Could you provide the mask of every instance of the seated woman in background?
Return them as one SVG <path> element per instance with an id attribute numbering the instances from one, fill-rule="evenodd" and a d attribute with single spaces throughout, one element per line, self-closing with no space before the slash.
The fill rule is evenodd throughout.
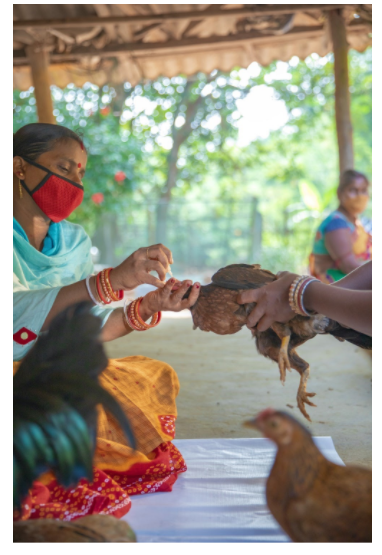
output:
<path id="1" fill-rule="evenodd" d="M 365 209 L 369 198 L 369 182 L 365 175 L 354 170 L 347 170 L 342 174 L 337 192 L 340 206 L 326 218 L 318 228 L 314 242 L 313 251 L 310 257 L 310 273 L 325 283 L 334 283 L 372 258 L 371 235 L 366 231 L 358 218 Z"/>
<path id="2" fill-rule="evenodd" d="M 178 284 L 174 278 L 165 283 L 166 274 L 172 261 L 171 251 L 162 245 L 141 248 L 114 269 L 104 270 L 94 277 L 90 251 L 92 243 L 83 228 L 65 220 L 82 201 L 84 189 L 82 184 L 87 162 L 87 153 L 80 136 L 65 127 L 48 124 L 28 124 L 14 134 L 13 180 L 14 200 L 13 215 L 13 298 L 14 304 L 13 325 L 14 373 L 18 368 L 19 362 L 56 315 L 69 306 L 80 301 L 92 301 L 95 307 L 91 310 L 103 320 L 102 339 L 107 342 L 135 331 L 144 331 L 160 322 L 160 311 L 179 311 L 194 304 L 200 290 L 198 282 L 194 285 L 188 300 L 181 299 L 192 282 L 188 280 Z M 187 470 L 182 456 L 171 442 L 175 434 L 176 405 L 175 401 L 179 388 L 178 376 L 168 364 L 141 356 L 132 356 L 117 360 L 110 360 L 100 379 L 101 385 L 114 396 L 127 414 L 136 438 L 137 450 L 133 453 L 116 421 L 100 408 L 95 459 L 95 480 L 92 485 L 83 480 L 80 486 L 67 492 L 57 485 L 52 474 L 46 475 L 36 484 L 22 510 L 15 518 L 53 518 L 67 520 L 94 513 L 111 514 L 120 517 L 130 509 L 130 495 L 171 490 L 178 473 Z M 134 289 L 145 282 L 158 288 L 128 307 L 112 309 L 108 306 L 112 300 L 122 300 L 125 291 Z M 144 323 L 152 317 L 151 325 Z M 154 270 L 160 279 L 151 274 Z"/>

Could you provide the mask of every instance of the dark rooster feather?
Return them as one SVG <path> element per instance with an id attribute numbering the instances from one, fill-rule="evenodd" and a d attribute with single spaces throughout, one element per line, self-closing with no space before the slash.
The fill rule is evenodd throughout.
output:
<path id="1" fill-rule="evenodd" d="M 90 312 L 91 303 L 80 303 L 65 310 L 54 319 L 48 332 L 42 335 L 23 360 L 14 378 L 13 403 L 13 427 L 14 507 L 18 507 L 36 478 L 50 468 L 64 487 L 75 485 L 82 477 L 92 481 L 93 473 L 92 462 L 95 448 L 97 417 L 96 405 L 100 404 L 117 419 L 132 447 L 135 448 L 135 440 L 127 418 L 117 402 L 98 382 L 98 378 L 107 365 L 107 358 L 100 340 L 101 320 Z"/>
<path id="2" fill-rule="evenodd" d="M 372 345 L 371 337 L 351 329 L 345 328 L 338 323 L 321 315 L 306 317 L 297 315 L 287 324 L 276 323 L 269 329 L 264 332 L 259 332 L 255 327 L 251 332 L 256 341 L 257 349 L 264 356 L 270 358 L 279 364 L 280 378 L 284 384 L 287 369 L 295 368 L 301 376 L 297 399 L 298 407 L 307 419 L 310 419 L 305 409 L 305 403 L 315 407 L 309 398 L 316 394 L 306 392 L 306 385 L 309 374 L 309 364 L 298 356 L 296 351 L 297 347 L 318 334 L 330 334 L 341 341 L 345 340 L 364 349 L 371 349 Z M 274 281 L 277 277 L 272 272 L 262 269 L 260 265 L 234 264 L 221 269 L 212 276 L 212 283 L 202 287 L 197 301 L 191 309 L 194 325 L 194 329 L 199 328 L 203 331 L 211 331 L 220 335 L 232 334 L 236 333 L 246 324 L 248 316 L 256 304 L 250 303 L 243 305 L 237 304 L 237 297 L 240 292 L 250 289 L 256 289 Z M 189 296 L 189 290 L 185 296 Z"/>

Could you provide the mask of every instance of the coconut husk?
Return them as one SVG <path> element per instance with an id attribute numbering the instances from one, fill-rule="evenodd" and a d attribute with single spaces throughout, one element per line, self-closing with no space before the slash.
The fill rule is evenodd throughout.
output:
<path id="1" fill-rule="evenodd" d="M 129 543 L 136 542 L 136 537 L 134 532 L 127 523 L 116 518 L 110 515 L 90 515 L 78 519 L 74 521 L 68 522 L 57 520 L 38 519 L 14 522 L 14 535 L 13 539 L 14 543 L 78 543 L 86 542 L 90 543 L 101 542 L 118 543 L 125 542 Z"/>

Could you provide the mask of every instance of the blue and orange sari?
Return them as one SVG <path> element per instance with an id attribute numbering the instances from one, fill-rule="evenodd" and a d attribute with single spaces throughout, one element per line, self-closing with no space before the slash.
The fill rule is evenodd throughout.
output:
<path id="1" fill-rule="evenodd" d="M 323 255 L 330 256 L 325 243 L 325 237 L 327 233 L 340 229 L 349 229 L 351 233 L 351 248 L 360 265 L 372 259 L 372 241 L 371 234 L 367 232 L 359 220 L 354 224 L 347 219 L 345 215 L 338 211 L 334 211 L 325 218 L 319 227 L 316 233 L 313 246 L 313 250 L 309 259 L 310 274 L 319 279 L 323 282 L 329 284 L 333 283 L 343 278 L 346 274 L 339 269 L 337 262 L 333 259 L 333 266 L 322 273 L 316 269 L 316 255 Z"/>
<path id="2" fill-rule="evenodd" d="M 178 474 L 187 470 L 182 456 L 171 441 L 175 435 L 175 422 L 177 415 L 175 400 L 179 390 L 179 383 L 176 373 L 168 364 L 141 356 L 110 360 L 100 379 L 101 384 L 116 398 L 128 417 L 137 441 L 137 450 L 132 452 L 118 424 L 99 407 L 99 412 L 96 449 L 94 463 L 94 481 L 90 483 L 84 479 L 74 489 L 66 490 L 57 483 L 52 473 L 43 474 L 34 484 L 20 511 L 14 513 L 14 520 L 25 519 L 50 518 L 68 521 L 91 514 L 111 514 L 119 518 L 127 513 L 131 506 L 131 496 L 171 490 Z M 46 318 L 61 287 L 83 279 L 93 272 L 90 250 L 91 244 L 89 237 L 81 227 L 65 221 L 51 225 L 41 253 L 33 247 L 21 226 L 14 220 L 14 262 L 13 285 L 14 315 L 13 322 L 14 372 L 16 372 L 20 361 L 37 339 Z M 106 322 L 112 309 L 95 307 L 91 309 Z"/>

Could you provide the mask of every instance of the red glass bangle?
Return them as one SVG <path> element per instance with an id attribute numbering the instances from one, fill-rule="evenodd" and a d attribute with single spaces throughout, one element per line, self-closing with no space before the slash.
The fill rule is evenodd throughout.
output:
<path id="1" fill-rule="evenodd" d="M 144 322 L 139 313 L 139 307 L 142 301 L 142 296 L 141 298 L 136 299 L 129 304 L 127 308 L 124 306 L 124 317 L 125 321 L 130 328 L 137 331 L 145 331 L 158 325 L 161 320 L 161 312 L 158 312 L 153 315 L 150 325 Z"/>
<path id="2" fill-rule="evenodd" d="M 155 313 L 152 317 L 151 323 L 147 324 L 141 317 L 139 310 L 140 305 L 143 299 L 142 296 L 138 301 L 135 308 L 135 314 L 138 321 L 141 325 L 145 326 L 146 329 L 152 328 L 158 325 L 160 321 L 161 316 L 160 312 Z"/>
<path id="3" fill-rule="evenodd" d="M 135 308 L 137 301 L 138 300 L 133 300 L 127 308 L 126 311 L 124 308 L 124 315 L 127 323 L 130 328 L 137 331 L 144 331 L 147 329 L 138 322 L 135 316 Z"/>

